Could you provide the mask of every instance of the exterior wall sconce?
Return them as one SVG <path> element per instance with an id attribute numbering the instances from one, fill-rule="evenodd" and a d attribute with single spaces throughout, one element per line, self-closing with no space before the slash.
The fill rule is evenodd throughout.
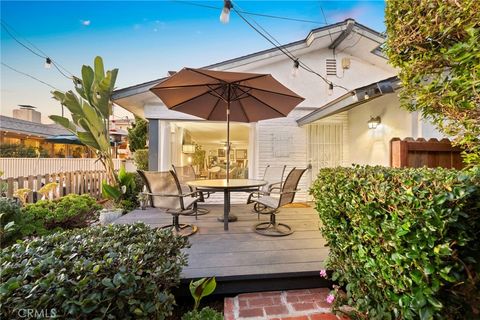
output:
<path id="1" fill-rule="evenodd" d="M 182 152 L 186 154 L 191 154 L 195 153 L 195 145 L 191 144 L 186 144 L 182 146 Z"/>
<path id="2" fill-rule="evenodd" d="M 371 129 L 376 129 L 379 124 L 381 123 L 381 119 L 380 116 L 376 116 L 378 117 L 371 117 L 369 121 L 368 122 L 368 128 Z"/>

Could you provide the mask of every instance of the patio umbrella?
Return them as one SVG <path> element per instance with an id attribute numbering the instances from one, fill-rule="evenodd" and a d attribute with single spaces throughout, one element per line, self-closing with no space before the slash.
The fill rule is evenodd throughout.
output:
<path id="1" fill-rule="evenodd" d="M 230 121 L 243 122 L 251 122 L 287 116 L 290 111 L 304 99 L 280 83 L 269 74 L 263 74 L 217 71 L 202 69 L 185 68 L 150 89 L 155 94 L 160 98 L 169 109 L 193 115 L 207 120 L 218 121 L 226 121 L 227 129 L 227 163 L 226 170 L 227 182 L 229 178 L 230 150 Z"/>
<path id="2" fill-rule="evenodd" d="M 55 136 L 50 136 L 45 139 L 46 142 L 48 142 L 60 144 L 68 144 L 79 145 L 83 145 L 83 143 L 74 135 L 57 135 Z"/>

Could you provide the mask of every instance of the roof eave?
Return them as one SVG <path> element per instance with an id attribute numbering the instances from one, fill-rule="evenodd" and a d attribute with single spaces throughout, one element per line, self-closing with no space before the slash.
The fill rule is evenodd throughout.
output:
<path id="1" fill-rule="evenodd" d="M 369 102 L 376 98 L 391 93 L 381 93 L 371 98 L 366 99 L 366 98 L 359 99 L 357 93 L 365 92 L 372 88 L 378 87 L 381 83 L 390 82 L 392 85 L 392 89 L 395 91 L 402 87 L 397 76 L 395 76 L 379 81 L 375 82 L 365 86 L 360 87 L 350 91 L 343 95 L 331 101 L 325 105 L 297 120 L 298 126 L 303 126 L 322 119 L 354 108 L 359 105 Z"/>
<path id="2" fill-rule="evenodd" d="M 386 38 L 385 35 L 367 27 L 359 23 L 352 19 L 347 19 L 343 21 L 311 30 L 306 38 L 292 42 L 281 46 L 284 48 L 289 48 L 304 44 L 308 47 L 314 39 L 316 34 L 323 32 L 329 32 L 327 31 L 350 23 L 354 21 L 354 27 L 357 27 L 369 33 L 378 39 L 372 39 L 380 44 Z M 114 91 L 112 97 L 113 100 L 117 100 L 148 91 L 153 86 L 168 78 L 169 77 L 164 77 L 136 85 L 120 89 Z M 264 50 L 232 59 L 201 67 L 205 69 L 211 69 L 220 67 L 240 61 L 267 54 L 278 51 L 277 47 Z"/>

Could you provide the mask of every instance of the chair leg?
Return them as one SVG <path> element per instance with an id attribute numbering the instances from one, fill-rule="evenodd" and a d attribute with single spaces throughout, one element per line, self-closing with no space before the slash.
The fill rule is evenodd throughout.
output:
<path id="1" fill-rule="evenodd" d="M 172 215 L 172 224 L 160 227 L 162 228 L 160 229 L 171 229 L 173 233 L 174 233 L 179 236 L 183 236 L 187 237 L 197 232 L 198 230 L 197 226 L 188 224 L 180 224 L 179 221 L 179 215 Z"/>
<path id="2" fill-rule="evenodd" d="M 264 222 L 254 225 L 254 231 L 259 234 L 266 236 L 270 236 L 277 237 L 290 235 L 294 232 L 291 227 L 286 224 L 276 222 L 276 210 L 270 214 L 270 222 Z"/>

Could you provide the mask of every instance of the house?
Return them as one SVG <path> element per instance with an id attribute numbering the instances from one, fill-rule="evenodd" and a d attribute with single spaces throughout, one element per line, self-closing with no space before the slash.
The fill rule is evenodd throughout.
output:
<path id="1" fill-rule="evenodd" d="M 353 163 L 389 166 L 390 155 L 389 144 L 392 137 L 439 138 L 439 134 L 429 122 L 424 120 L 416 113 L 410 113 L 400 108 L 398 92 L 401 88 L 397 77 L 397 71 L 389 64 L 381 49 L 386 36 L 350 19 L 342 22 L 311 30 L 305 39 L 283 45 L 301 61 L 336 85 L 332 88 L 318 76 L 312 73 L 299 69 L 296 76 L 292 76 L 292 61 L 276 48 L 262 51 L 203 67 L 215 70 L 269 73 L 286 86 L 306 99 L 286 117 L 247 124 L 239 123 L 232 126 L 234 162 L 242 160 L 247 168 L 249 177 L 261 177 L 263 170 L 267 164 L 285 164 L 289 167 L 311 167 L 299 186 L 304 190 L 297 199 L 305 199 L 308 187 L 321 167 L 347 166 Z M 113 97 L 115 103 L 133 113 L 149 120 L 150 170 L 168 170 L 172 164 L 181 165 L 187 164 L 188 155 L 182 153 L 182 145 L 189 144 L 193 141 L 202 144 L 207 153 L 204 167 L 208 167 L 211 161 L 222 161 L 226 124 L 210 122 L 167 109 L 159 98 L 148 90 L 166 78 L 161 78 L 115 91 Z M 237 149 L 241 159 L 237 158 Z"/>
<path id="2" fill-rule="evenodd" d="M 34 148 L 42 151 L 42 155 L 47 155 L 52 158 L 96 158 L 95 154 L 81 143 L 67 130 L 56 124 L 46 124 L 41 122 L 41 113 L 36 110 L 34 106 L 26 105 L 21 105 L 19 109 L 14 109 L 12 113 L 13 117 L 0 115 L 0 144 L 16 144 Z M 125 158 L 129 156 L 127 136 L 127 129 L 131 124 L 130 119 L 119 119 L 110 121 L 110 134 L 112 142 L 112 148 L 116 158 Z"/>

